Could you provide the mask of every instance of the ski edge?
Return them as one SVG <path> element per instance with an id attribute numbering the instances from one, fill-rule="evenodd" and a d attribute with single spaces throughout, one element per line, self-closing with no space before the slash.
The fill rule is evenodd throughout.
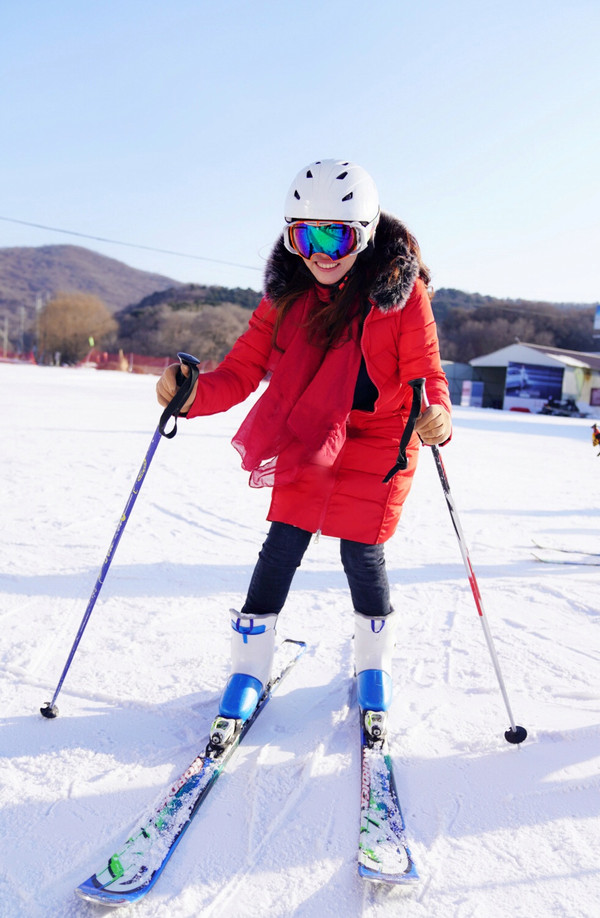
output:
<path id="1" fill-rule="evenodd" d="M 370 868 L 360 862 L 358 869 L 359 876 L 370 881 L 399 886 L 413 887 L 420 882 L 420 876 L 409 852 L 410 869 L 400 874 L 390 874 Z"/>
<path id="2" fill-rule="evenodd" d="M 125 907 L 135 902 L 144 895 L 148 890 L 144 889 L 139 896 L 130 895 L 125 897 L 113 893 L 112 897 L 106 894 L 104 890 L 100 889 L 96 889 L 91 885 L 88 886 L 89 880 L 76 887 L 75 892 L 81 900 L 89 902 L 106 907 L 115 908 Z"/>

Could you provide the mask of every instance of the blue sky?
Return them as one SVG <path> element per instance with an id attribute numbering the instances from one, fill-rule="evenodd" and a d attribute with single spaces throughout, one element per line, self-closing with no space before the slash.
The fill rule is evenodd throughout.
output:
<path id="1" fill-rule="evenodd" d="M 378 185 L 382 207 L 406 222 L 418 239 L 435 285 L 495 296 L 577 302 L 600 301 L 600 63 L 600 5 L 599 0 L 474 2 L 315 0 L 221 0 L 217 3 L 187 0 L 19 0 L 0 9 L 0 217 L 130 243 L 126 247 L 0 220 L 0 247 L 77 243 L 135 266 L 183 281 L 260 289 L 265 258 L 282 226 L 284 194 L 298 169 L 316 158 L 337 157 L 354 160 L 369 170 Z M 154 248 L 182 254 L 169 255 L 147 250 Z"/>

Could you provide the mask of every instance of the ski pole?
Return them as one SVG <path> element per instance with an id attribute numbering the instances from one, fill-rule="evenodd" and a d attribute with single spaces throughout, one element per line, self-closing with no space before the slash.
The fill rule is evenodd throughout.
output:
<path id="1" fill-rule="evenodd" d="M 51 702 L 45 702 L 40 711 L 45 718 L 53 719 L 59 714 L 56 701 L 88 622 L 124 530 L 161 437 L 172 439 L 177 433 L 177 417 L 182 406 L 188 398 L 199 375 L 198 359 L 180 351 L 177 355 L 181 365 L 185 364 L 189 369 L 189 375 L 185 376 L 180 368 L 178 369 L 176 379 L 179 388 L 171 401 L 163 411 L 133 486 L 92 592 L 85 612 Z M 174 426 L 168 431 L 166 429 L 167 424 L 172 417 Z"/>
<path id="2" fill-rule="evenodd" d="M 512 712 L 493 639 L 485 613 L 482 598 L 471 562 L 465 539 L 440 453 L 438 446 L 433 444 L 431 448 L 437 470 L 442 486 L 450 515 L 457 537 L 461 553 L 468 577 L 469 582 L 497 678 L 509 718 L 510 729 L 504 732 L 505 739 L 512 744 L 520 744 L 527 738 L 527 732 L 524 727 L 516 725 Z M 429 400 L 423 387 L 423 401 L 425 408 L 429 407 Z M 418 384 L 423 385 L 424 380 L 414 380 L 409 383 L 413 387 Z"/>

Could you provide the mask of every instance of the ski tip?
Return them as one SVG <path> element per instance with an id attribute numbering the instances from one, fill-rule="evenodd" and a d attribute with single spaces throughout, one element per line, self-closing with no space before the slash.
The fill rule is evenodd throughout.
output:
<path id="1" fill-rule="evenodd" d="M 297 647 L 299 652 L 305 652 L 307 645 L 305 641 L 295 639 L 287 638 L 282 641 L 282 645 L 293 645 Z"/>
<path id="2" fill-rule="evenodd" d="M 98 889 L 91 885 L 87 881 L 75 889 L 75 893 L 83 900 L 107 907 L 117 908 L 129 905 L 132 899 L 107 893 L 103 889 Z"/>
<path id="3" fill-rule="evenodd" d="M 411 860 L 410 867 L 404 872 L 391 874 L 368 867 L 363 864 L 359 864 L 358 869 L 359 876 L 369 881 L 390 884 L 398 886 L 404 886 L 409 888 L 420 882 L 420 877 L 414 864 Z"/>
<path id="4" fill-rule="evenodd" d="M 142 898 L 153 885 L 153 881 L 139 887 L 114 892 L 102 884 L 97 875 L 93 875 L 77 887 L 74 892 L 82 899 L 105 907 L 118 908 L 127 906 Z"/>

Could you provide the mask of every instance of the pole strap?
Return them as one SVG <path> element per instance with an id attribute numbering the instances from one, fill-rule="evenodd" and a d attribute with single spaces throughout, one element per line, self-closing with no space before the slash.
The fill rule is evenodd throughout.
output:
<path id="1" fill-rule="evenodd" d="M 424 377 L 411 380 L 408 384 L 413 390 L 411 407 L 408 419 L 401 437 L 397 461 L 384 478 L 382 483 L 387 483 L 400 471 L 405 470 L 408 466 L 408 459 L 406 453 L 407 448 L 413 433 L 416 421 L 421 413 L 422 394 L 425 381 Z"/>
<path id="2" fill-rule="evenodd" d="M 180 366 L 177 371 L 176 382 L 179 387 L 174 397 L 165 408 L 160 418 L 158 426 L 159 431 L 162 436 L 169 439 L 173 438 L 177 432 L 177 419 L 180 415 L 180 411 L 192 392 L 199 375 L 198 359 L 184 352 L 178 352 L 177 356 L 180 362 Z M 180 367 L 185 364 L 189 369 L 189 375 L 184 375 Z M 165 427 L 171 418 L 173 418 L 173 426 L 168 432 Z"/>

